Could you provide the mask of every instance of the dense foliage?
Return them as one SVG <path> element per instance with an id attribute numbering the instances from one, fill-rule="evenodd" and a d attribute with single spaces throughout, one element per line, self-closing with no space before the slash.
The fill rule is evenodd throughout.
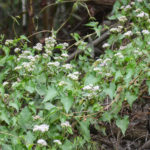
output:
<path id="1" fill-rule="evenodd" d="M 129 116 L 122 113 L 123 105 L 132 109 L 132 105 L 135 100 L 139 100 L 143 93 L 148 92 L 150 95 L 150 41 L 150 20 L 149 16 L 150 8 L 150 4 L 145 1 L 138 1 L 130 3 L 126 1 L 122 1 L 122 5 L 118 0 L 114 6 L 114 15 L 109 18 L 111 20 L 117 20 L 120 22 L 116 26 L 109 29 L 111 33 L 110 37 L 107 42 L 102 45 L 105 50 L 105 54 L 95 61 L 90 58 L 91 54 L 91 50 L 78 34 L 73 35 L 76 41 L 77 49 L 81 49 L 85 51 L 84 55 L 80 55 L 78 60 L 73 60 L 68 64 L 65 63 L 68 57 L 67 50 L 69 48 L 67 43 L 57 43 L 54 30 L 51 36 L 45 39 L 45 45 L 38 43 L 33 47 L 28 46 L 28 40 L 24 35 L 16 39 L 3 41 L 4 36 L 1 36 L 0 46 L 4 54 L 0 56 L 0 134 L 0 143 L 3 149 L 13 150 L 28 149 L 44 150 L 49 149 L 53 150 L 60 149 L 64 150 L 79 149 L 98 149 L 100 143 L 93 142 L 90 133 L 90 126 L 94 126 L 95 129 L 101 131 L 106 135 L 105 126 L 100 126 L 100 122 L 108 122 L 115 121 L 117 125 L 121 130 L 124 135 L 129 123 Z M 59 49 L 60 53 L 54 53 L 53 49 Z"/>

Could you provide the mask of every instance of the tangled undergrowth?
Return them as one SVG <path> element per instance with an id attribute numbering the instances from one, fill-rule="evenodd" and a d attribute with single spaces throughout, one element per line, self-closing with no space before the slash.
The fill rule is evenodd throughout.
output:
<path id="1" fill-rule="evenodd" d="M 132 109 L 132 104 L 137 100 L 141 100 L 144 95 L 150 95 L 150 17 L 149 19 L 150 5 L 148 2 L 138 0 L 134 2 L 123 1 L 121 4 L 118 0 L 115 4 L 113 11 L 114 15 L 109 18 L 111 20 L 118 20 L 116 27 L 110 28 L 110 36 L 106 43 L 102 44 L 106 54 L 101 55 L 95 62 L 91 57 L 91 49 L 87 47 L 87 43 L 82 40 L 78 34 L 73 34 L 76 41 L 77 49 L 85 51 L 84 55 L 80 55 L 78 60 L 73 60 L 67 64 L 65 62 L 69 56 L 67 52 L 68 47 L 68 43 L 57 43 L 55 32 L 52 32 L 52 36 L 45 39 L 45 45 L 38 43 L 33 47 L 28 46 L 28 40 L 25 36 L 12 40 L 3 40 L 4 36 L 1 36 L 0 46 L 4 53 L 0 58 L 0 125 L 0 144 L 4 150 L 15 150 L 26 149 L 47 150 L 45 149 L 56 150 L 60 149 L 65 150 L 89 149 L 96 150 L 101 149 L 101 143 L 92 140 L 90 132 L 91 126 L 106 135 L 106 130 L 105 126 L 101 126 L 101 122 L 115 122 L 117 127 L 121 130 L 124 136 L 130 121 L 129 115 L 122 112 L 127 107 Z M 54 53 L 53 49 L 59 49 L 61 53 Z M 15 55 L 10 51 L 15 51 Z"/>

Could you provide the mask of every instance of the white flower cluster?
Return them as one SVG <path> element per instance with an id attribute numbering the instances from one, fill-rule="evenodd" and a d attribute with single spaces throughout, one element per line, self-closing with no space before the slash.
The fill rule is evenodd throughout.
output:
<path id="1" fill-rule="evenodd" d="M 50 62 L 46 65 L 50 66 L 54 66 L 57 67 L 61 64 L 60 63 L 56 61 L 57 62 Z"/>
<path id="2" fill-rule="evenodd" d="M 142 11 L 142 12 L 136 15 L 138 18 L 145 18 L 143 17 L 147 18 L 150 16 L 146 13 Z"/>
<path id="3" fill-rule="evenodd" d="M 105 48 L 106 48 L 110 47 L 110 44 L 108 43 L 104 43 L 102 47 Z"/>
<path id="4" fill-rule="evenodd" d="M 96 71 L 101 71 L 103 70 L 99 67 L 94 67 L 93 70 Z"/>
<path id="5" fill-rule="evenodd" d="M 60 86 L 66 85 L 66 82 L 62 81 L 61 81 L 57 84 Z"/>
<path id="6" fill-rule="evenodd" d="M 110 77 L 111 75 L 111 73 L 106 73 L 105 76 Z"/>
<path id="7" fill-rule="evenodd" d="M 84 85 L 83 90 L 85 90 L 98 91 L 100 87 L 98 85 L 96 86 L 92 86 L 94 85 L 90 84 L 85 86 Z"/>
<path id="8" fill-rule="evenodd" d="M 43 54 L 43 58 L 48 58 L 49 57 L 47 53 L 43 53 L 42 56 Z"/>
<path id="9" fill-rule="evenodd" d="M 21 51 L 20 48 L 15 48 L 14 51 L 16 53 L 20 52 Z"/>
<path id="10" fill-rule="evenodd" d="M 40 139 L 36 142 L 39 144 L 43 146 L 47 146 L 47 142 L 43 139 Z"/>
<path id="11" fill-rule="evenodd" d="M 30 62 L 23 62 L 22 64 L 22 68 L 26 69 L 28 72 L 33 71 L 35 67 L 34 63 L 32 61 Z M 16 67 L 15 69 L 17 70 Z M 19 65 L 19 67 L 20 67 L 20 66 Z"/>
<path id="12" fill-rule="evenodd" d="M 134 6 L 135 4 L 135 2 L 131 2 L 131 5 Z"/>
<path id="13" fill-rule="evenodd" d="M 64 68 L 67 69 L 72 69 L 74 67 L 70 64 L 66 64 L 61 66 Z"/>
<path id="14" fill-rule="evenodd" d="M 66 53 L 62 53 L 61 56 L 63 57 L 67 57 L 70 56 Z"/>
<path id="15" fill-rule="evenodd" d="M 67 121 L 60 124 L 62 125 L 60 126 L 65 127 L 71 127 L 70 123 Z"/>
<path id="16" fill-rule="evenodd" d="M 132 31 L 126 31 L 128 32 L 124 33 L 124 37 L 125 36 L 129 37 L 133 35 Z"/>
<path id="17" fill-rule="evenodd" d="M 5 45 L 8 45 L 13 44 L 13 40 L 12 39 L 8 39 L 5 41 Z"/>
<path id="18" fill-rule="evenodd" d="M 69 45 L 68 43 L 64 42 L 65 43 L 61 43 L 57 45 L 58 47 L 61 46 L 64 51 Z"/>
<path id="19" fill-rule="evenodd" d="M 124 58 L 124 56 L 119 52 L 114 55 L 115 56 L 116 56 L 120 58 Z"/>
<path id="20" fill-rule="evenodd" d="M 56 44 L 57 43 L 54 35 L 51 37 L 45 38 L 45 50 L 46 54 L 51 55 L 52 54 L 52 50 L 53 50 Z"/>
<path id="21" fill-rule="evenodd" d="M 43 125 L 35 125 L 33 129 L 34 133 L 36 131 L 41 131 L 43 133 L 49 130 L 49 125 L 45 124 L 41 124 Z"/>
<path id="22" fill-rule="evenodd" d="M 120 46 L 119 50 L 123 50 L 127 48 L 127 46 Z"/>
<path id="23" fill-rule="evenodd" d="M 150 34 L 150 32 L 147 30 L 142 30 L 142 32 L 145 36 L 146 35 Z"/>
<path id="24" fill-rule="evenodd" d="M 112 28 L 111 27 L 110 32 L 114 33 L 118 33 L 121 32 L 122 28 L 123 28 L 123 26 L 119 26 L 115 28 Z"/>
<path id="25" fill-rule="evenodd" d="M 111 59 L 110 58 L 107 58 L 102 62 L 100 64 L 101 67 L 108 65 L 108 63 Z"/>
<path id="26" fill-rule="evenodd" d="M 69 73 L 68 76 L 69 77 L 74 80 L 78 80 L 80 73 L 79 72 L 75 72 L 73 73 Z"/>
<path id="27" fill-rule="evenodd" d="M 3 81 L 3 86 L 5 86 L 9 84 L 9 82 L 5 81 L 4 83 Z"/>
<path id="28" fill-rule="evenodd" d="M 126 11 L 130 10 L 132 7 L 129 5 L 128 5 L 123 9 Z"/>
<path id="29" fill-rule="evenodd" d="M 39 51 L 41 51 L 43 47 L 41 43 L 37 43 L 36 46 L 33 47 L 33 49 L 35 49 Z"/>
<path id="30" fill-rule="evenodd" d="M 53 58 L 56 60 L 63 60 L 63 58 L 61 56 L 57 56 Z"/>
<path id="31" fill-rule="evenodd" d="M 117 19 L 121 22 L 126 22 L 127 20 L 126 16 L 121 16 Z"/>
<path id="32" fill-rule="evenodd" d="M 57 145 L 62 145 L 61 141 L 59 140 L 55 140 L 52 142 L 59 144 Z"/>

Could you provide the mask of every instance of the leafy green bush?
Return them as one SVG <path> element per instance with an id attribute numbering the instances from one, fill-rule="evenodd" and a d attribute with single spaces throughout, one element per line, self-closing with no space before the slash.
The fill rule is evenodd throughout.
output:
<path id="1" fill-rule="evenodd" d="M 111 34 L 108 43 L 104 43 L 103 48 L 106 49 L 105 54 L 95 61 L 90 58 L 90 50 L 87 51 L 87 44 L 76 34 L 77 46 L 78 48 L 86 51 L 85 55 L 80 55 L 77 61 L 73 60 L 68 64 L 63 63 L 69 58 L 67 53 L 68 43 L 57 44 L 54 32 L 50 38 L 45 38 L 45 45 L 38 43 L 32 48 L 27 45 L 28 40 L 24 35 L 17 39 L 4 41 L 2 36 L 0 46 L 4 54 L 0 56 L 0 125 L 0 143 L 3 149 L 12 149 L 16 150 L 25 149 L 31 150 L 32 149 L 41 150 L 49 149 L 53 150 L 60 149 L 64 150 L 79 149 L 97 149 L 97 143 L 93 142 L 90 135 L 90 125 L 95 126 L 98 130 L 99 122 L 111 122 L 113 119 L 124 135 L 129 123 L 129 118 L 127 115 L 123 116 L 120 112 L 123 104 L 128 104 L 132 108 L 133 102 L 141 97 L 145 91 L 150 94 L 150 41 L 149 43 L 150 36 L 149 32 L 150 28 L 149 9 L 150 5 L 145 2 L 133 2 L 129 5 L 123 1 L 125 6 L 121 7 L 122 3 L 116 2 L 114 9 L 114 15 L 109 19 L 117 19 L 121 22 L 115 28 L 110 29 Z M 52 51 L 57 48 L 61 53 L 55 53 Z M 13 51 L 17 54 L 13 55 L 11 51 Z M 106 129 L 100 127 L 100 130 Z"/>

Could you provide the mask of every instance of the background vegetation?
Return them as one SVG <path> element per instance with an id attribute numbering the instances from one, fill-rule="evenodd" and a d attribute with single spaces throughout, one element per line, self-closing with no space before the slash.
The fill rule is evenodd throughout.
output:
<path id="1" fill-rule="evenodd" d="M 44 150 L 48 149 L 55 150 L 60 149 L 65 150 L 92 149 L 90 150 L 109 149 L 116 149 L 120 150 L 126 148 L 136 149 L 139 148 L 144 149 L 149 143 L 148 139 L 145 143 L 146 136 L 146 132 L 149 128 L 147 119 L 149 112 L 150 87 L 150 41 L 150 20 L 149 16 L 150 8 L 150 3 L 142 0 L 130 1 L 126 0 L 122 1 L 116 1 L 110 14 L 105 16 L 111 10 L 111 6 L 99 5 L 103 9 L 104 17 L 96 18 L 100 12 L 96 11 L 95 4 L 78 1 L 73 2 L 63 1 L 55 1 L 54 4 L 49 1 L 37 1 L 37 3 L 27 0 L 25 12 L 21 6 L 24 1 L 16 1 L 13 3 L 0 3 L 3 18 L 1 28 L 2 34 L 0 40 L 1 53 L 0 59 L 0 144 L 2 149 L 7 150 L 33 149 L 40 150 Z M 136 130 L 137 120 L 139 125 L 141 122 L 140 114 L 144 116 L 144 130 Z M 83 13 L 88 14 L 86 18 L 82 18 Z M 24 17 L 27 22 L 22 22 Z M 48 13 L 53 12 L 52 16 Z"/>

